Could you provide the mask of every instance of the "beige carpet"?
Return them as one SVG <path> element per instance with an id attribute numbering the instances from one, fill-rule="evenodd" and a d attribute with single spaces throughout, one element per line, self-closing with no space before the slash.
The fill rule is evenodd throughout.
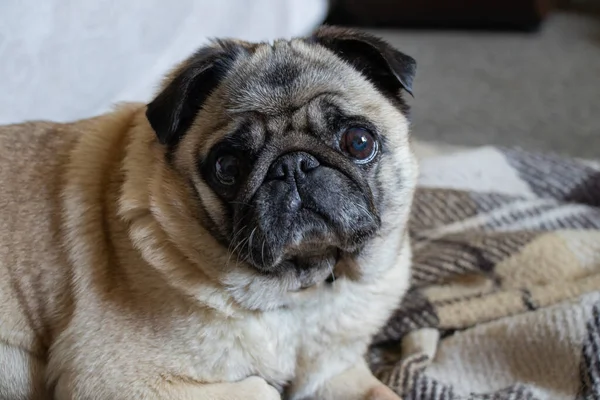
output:
<path id="1" fill-rule="evenodd" d="M 546 21 L 539 33 L 492 33 L 449 31 L 373 31 L 389 40 L 397 47 L 416 58 L 419 64 L 413 102 L 413 131 L 416 139 L 459 145 L 477 146 L 490 144 L 506 146 L 521 146 L 528 149 L 547 150 L 583 157 L 600 157 L 600 18 L 573 13 L 562 12 L 554 15 Z"/>

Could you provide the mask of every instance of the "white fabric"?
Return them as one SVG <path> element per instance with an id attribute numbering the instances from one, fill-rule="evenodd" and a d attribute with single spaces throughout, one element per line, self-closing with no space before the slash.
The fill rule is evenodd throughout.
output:
<path id="1" fill-rule="evenodd" d="M 170 67 L 190 54 L 211 37 L 234 37 L 250 40 L 267 40 L 304 35 L 321 23 L 327 10 L 327 0 L 125 0 L 0 0 L 0 124 L 33 119 L 47 119 L 66 121 L 98 114 L 107 111 L 117 101 L 148 101 L 155 92 L 161 77 Z"/>
<path id="2" fill-rule="evenodd" d="M 508 195 L 515 195 L 529 197 L 535 197 L 528 185 L 519 177 L 517 171 L 509 166 L 507 159 L 501 152 L 492 147 L 481 147 L 460 152 L 455 152 L 428 159 L 422 163 L 419 184 L 423 187 L 442 187 L 450 189 L 473 191 L 478 191 L 486 193 L 500 193 Z"/>

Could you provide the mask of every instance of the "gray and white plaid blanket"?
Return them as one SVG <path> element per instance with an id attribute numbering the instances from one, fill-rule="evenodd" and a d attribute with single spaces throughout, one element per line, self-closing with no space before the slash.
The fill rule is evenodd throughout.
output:
<path id="1" fill-rule="evenodd" d="M 512 149 L 487 147 L 424 160 L 410 227 L 414 247 L 413 286 L 387 325 L 374 340 L 368 359 L 376 374 L 406 400 L 484 399 L 488 400 L 555 399 L 600 399 L 600 163 Z"/>

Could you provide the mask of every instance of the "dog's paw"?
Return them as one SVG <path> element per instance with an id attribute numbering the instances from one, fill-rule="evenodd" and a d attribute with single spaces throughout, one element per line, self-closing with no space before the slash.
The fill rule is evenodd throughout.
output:
<path id="1" fill-rule="evenodd" d="M 242 397 L 243 399 L 254 400 L 281 400 L 281 397 L 279 393 L 274 387 L 270 385 L 263 379 L 259 377 L 252 376 L 238 383 L 242 393 L 244 397 Z"/>
<path id="2" fill-rule="evenodd" d="M 364 400 L 401 400 L 399 396 L 393 392 L 390 388 L 382 384 L 369 390 Z"/>

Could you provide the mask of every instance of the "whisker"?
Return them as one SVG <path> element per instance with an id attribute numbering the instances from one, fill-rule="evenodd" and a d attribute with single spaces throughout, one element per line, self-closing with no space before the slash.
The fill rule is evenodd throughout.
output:
<path id="1" fill-rule="evenodd" d="M 244 242 L 243 240 L 237 243 L 237 245 L 232 249 L 234 250 L 229 251 L 229 248 L 237 241 L 237 239 L 242 232 L 246 229 L 245 225 L 237 231 L 231 241 L 228 249 L 229 253 L 229 255 L 228 260 L 226 264 L 226 268 L 230 267 L 229 266 L 229 263 L 231 259 L 232 254 L 234 254 L 240 245 Z M 239 255 L 238 257 L 238 262 L 239 260 Z"/>
<path id="2" fill-rule="evenodd" d="M 248 252 L 250 255 L 252 262 L 253 265 L 255 265 L 255 262 L 253 258 L 252 243 L 253 238 L 256 231 L 258 227 L 255 227 L 251 233 L 249 237 L 248 244 Z"/>
<path id="3" fill-rule="evenodd" d="M 250 236 L 248 236 L 248 237 L 241 241 L 236 248 L 236 250 L 239 245 L 243 245 L 242 246 L 241 248 L 243 249 L 248 242 L 250 238 Z M 240 261 L 240 257 L 239 251 L 238 253 L 236 253 L 237 262 L 239 265 Z M 242 261 L 247 261 L 247 256 L 244 256 L 241 260 Z"/>
<path id="4" fill-rule="evenodd" d="M 263 241 L 261 255 L 261 262 L 263 266 L 264 264 L 264 249 L 266 242 L 266 238 L 263 238 Z"/>
<path id="5" fill-rule="evenodd" d="M 371 214 L 371 213 L 367 208 L 366 206 L 356 203 L 355 202 L 355 206 L 361 210 L 364 211 L 365 214 Z"/>

